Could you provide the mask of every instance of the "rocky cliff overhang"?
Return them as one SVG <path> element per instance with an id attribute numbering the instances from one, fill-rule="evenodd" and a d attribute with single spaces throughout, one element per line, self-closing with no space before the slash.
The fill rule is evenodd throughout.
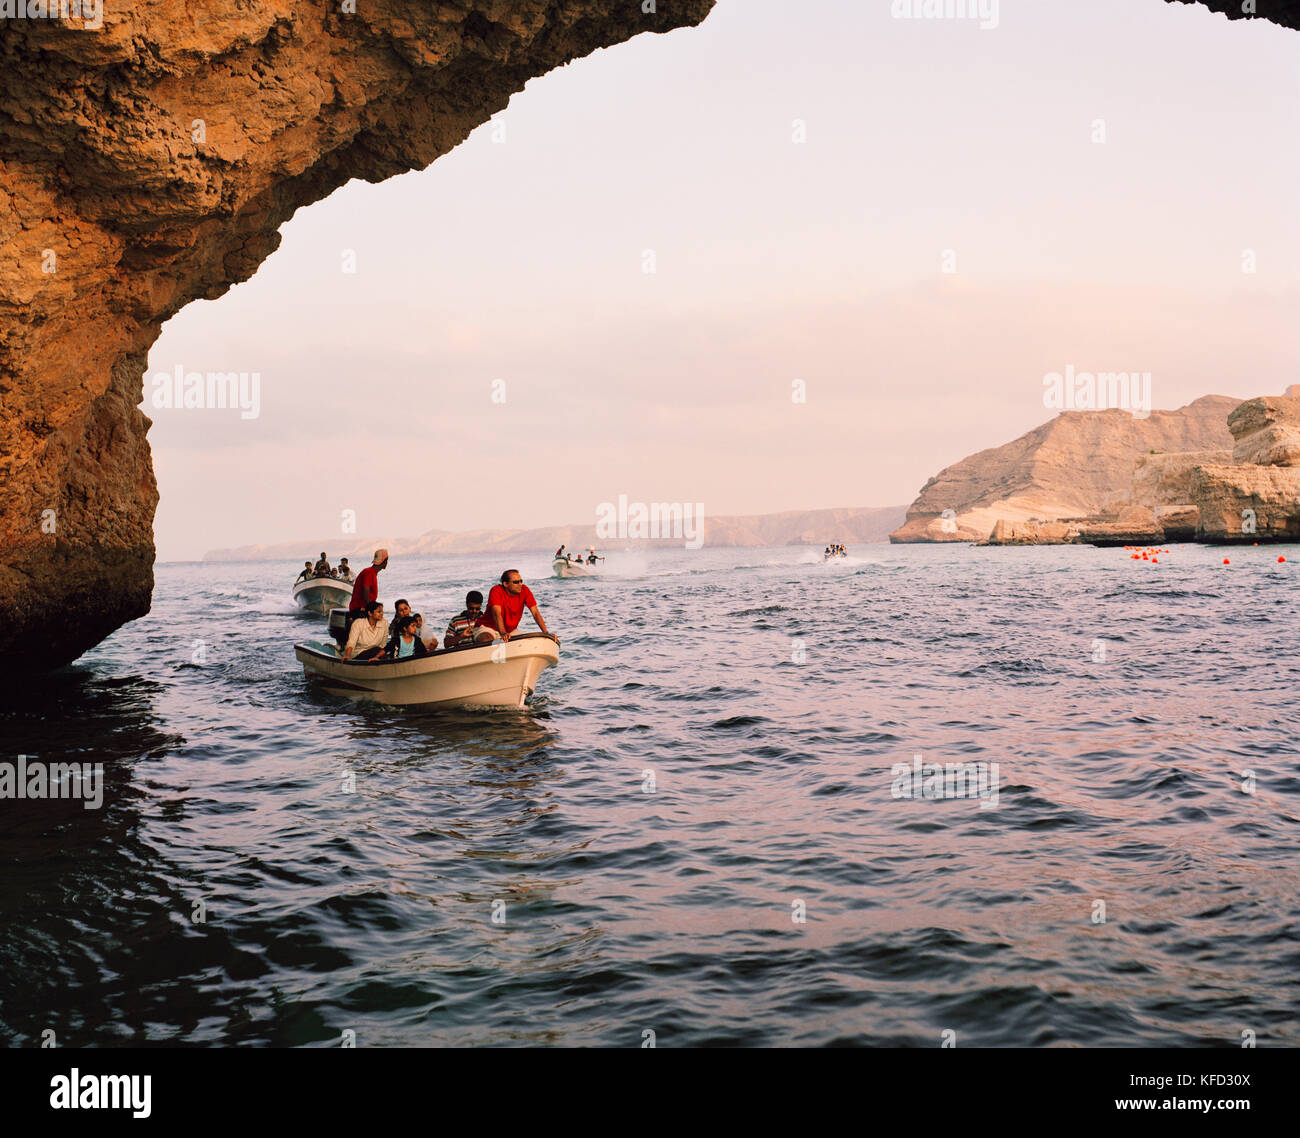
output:
<path id="1" fill-rule="evenodd" d="M 328 0 L 136 0 L 92 6 L 103 19 L 0 18 L 0 628 L 0 669 L 34 669 L 66 663 L 150 606 L 154 554 L 152 523 L 157 493 L 140 400 L 146 356 L 165 320 L 195 298 L 214 298 L 251 275 L 279 243 L 278 228 L 301 206 L 320 200 L 352 178 L 374 182 L 429 165 L 502 108 L 532 77 L 643 32 L 663 32 L 702 21 L 715 0 L 447 0 Z"/>
<path id="2" fill-rule="evenodd" d="M 1266 20 L 1293 29 L 1300 29 L 1300 0 L 1167 0 L 1172 3 L 1192 4 L 1205 7 L 1222 14 L 1231 20 Z"/>

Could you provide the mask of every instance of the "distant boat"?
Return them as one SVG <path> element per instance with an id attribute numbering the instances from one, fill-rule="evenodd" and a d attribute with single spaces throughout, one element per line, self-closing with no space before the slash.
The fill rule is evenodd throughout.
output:
<path id="1" fill-rule="evenodd" d="M 306 678 L 332 695 L 396 706 L 432 707 L 445 706 L 524 707 L 542 671 L 558 663 L 559 649 L 552 637 L 541 633 L 514 634 L 509 641 L 442 649 L 423 657 L 377 663 L 343 660 L 336 645 L 322 641 L 295 644 L 295 657 L 302 663 Z"/>
<path id="2" fill-rule="evenodd" d="M 593 576 L 598 574 L 598 569 L 596 565 L 589 565 L 580 560 L 570 561 L 563 558 L 555 558 L 553 562 L 553 572 L 555 577 L 560 578 Z"/>
<path id="3" fill-rule="evenodd" d="M 304 579 L 295 583 L 292 589 L 293 599 L 300 609 L 325 615 L 334 607 L 342 605 L 346 606 L 350 601 L 353 589 L 352 584 L 335 578 L 321 577 Z"/>
<path id="4" fill-rule="evenodd" d="M 824 553 L 824 560 L 827 561 L 838 558 L 846 558 L 848 555 L 846 550 L 834 550 Z"/>

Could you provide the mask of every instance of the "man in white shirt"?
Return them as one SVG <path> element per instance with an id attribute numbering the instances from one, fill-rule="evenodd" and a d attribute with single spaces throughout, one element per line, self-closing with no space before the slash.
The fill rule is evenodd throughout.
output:
<path id="1" fill-rule="evenodd" d="M 367 602 L 365 618 L 353 621 L 342 658 L 347 659 L 367 660 L 383 654 L 388 638 L 388 623 L 383 616 L 383 606 L 380 601 Z"/>

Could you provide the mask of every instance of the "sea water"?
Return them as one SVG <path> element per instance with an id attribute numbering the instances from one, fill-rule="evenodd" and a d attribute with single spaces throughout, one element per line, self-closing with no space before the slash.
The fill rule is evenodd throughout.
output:
<path id="1" fill-rule="evenodd" d="M 300 562 L 158 565 L 153 610 L 60 673 L 15 684 L 0 699 L 1 761 L 104 764 L 102 804 L 23 798 L 0 802 L 0 1039 L 9 1044 L 101 1045 L 144 1041 L 290 1045 L 370 1044 L 803 1045 L 1162 1045 L 1300 1044 L 1295 977 L 1300 956 L 1299 563 L 1278 563 L 1279 547 L 1175 547 L 1152 566 L 1116 549 L 854 546 L 849 559 L 822 563 L 819 549 L 610 551 L 600 578 L 553 580 L 548 556 L 395 559 L 379 580 L 386 605 L 403 596 L 440 632 L 472 587 L 485 591 L 505 568 L 520 568 L 563 646 L 527 711 L 422 712 L 356 705 L 311 690 L 292 654 L 295 640 L 324 638 L 324 618 L 296 613 L 288 595 Z M 996 802 L 925 779 L 928 765 L 997 774 Z"/>

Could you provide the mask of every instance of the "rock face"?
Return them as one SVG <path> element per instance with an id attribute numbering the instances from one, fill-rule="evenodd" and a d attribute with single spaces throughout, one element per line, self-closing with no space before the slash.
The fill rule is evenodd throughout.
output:
<path id="1" fill-rule="evenodd" d="M 1201 464 L 1193 468 L 1192 496 L 1199 513 L 1197 537 L 1210 542 L 1250 542 L 1264 540 L 1300 540 L 1300 397 L 1260 397 L 1244 402 L 1232 412 L 1227 421 L 1235 441 L 1232 464 Z"/>
<path id="2" fill-rule="evenodd" d="M 1300 539 L 1300 469 L 1243 465 L 1197 467 L 1196 495 L 1199 517 L 1198 538 L 1218 543 Z"/>
<path id="3" fill-rule="evenodd" d="M 1162 531 L 1164 542 L 1183 542 L 1195 540 L 1199 524 L 1199 509 L 1194 505 L 1171 505 L 1158 507 L 1155 512 L 1157 523 Z"/>
<path id="4" fill-rule="evenodd" d="M 1048 522 L 1010 522 L 999 518 L 988 538 L 980 545 L 1024 545 L 1069 544 L 1077 543 L 1079 536 L 1079 524 L 1076 520 Z"/>
<path id="5" fill-rule="evenodd" d="M 1229 417 L 1228 424 L 1235 441 L 1231 457 L 1232 463 L 1285 467 L 1300 467 L 1300 399 L 1284 396 L 1253 399 L 1241 404 Z"/>
<path id="6" fill-rule="evenodd" d="M 1130 506 L 1121 510 L 1117 519 L 1109 522 L 1097 522 L 1084 525 L 1080 532 L 1080 541 L 1100 546 L 1156 544 L 1165 540 L 1165 533 L 1157 518 L 1155 511 L 1143 506 Z"/>
<path id="7" fill-rule="evenodd" d="M 315 0 L 193 0 L 134 0 L 128 5 L 103 4 L 101 28 L 50 19 L 4 19 L 0 45 L 0 593 L 0 669 L 51 667 L 69 661 L 124 622 L 148 611 L 152 586 L 152 519 L 158 496 L 146 436 L 150 421 L 138 410 L 146 355 L 166 319 L 195 298 L 214 298 L 250 276 L 279 243 L 278 227 L 296 211 L 354 178 L 375 182 L 429 164 L 495 113 L 532 77 L 642 32 L 662 32 L 702 21 L 714 0 L 658 0 L 651 14 L 633 0 L 450 0 L 436 4 L 361 0 L 354 15 Z"/>
<path id="8" fill-rule="evenodd" d="M 1212 450 L 1139 455 L 1135 465 L 1130 491 L 1125 504 L 1144 506 L 1154 511 L 1176 504 L 1189 504 L 1193 502 L 1193 469 L 1199 465 L 1232 463 L 1231 449 Z"/>
<path id="9" fill-rule="evenodd" d="M 1233 440 L 1225 420 L 1238 401 L 1224 396 L 1205 396 L 1176 411 L 1154 411 L 1144 420 L 1121 410 L 1065 412 L 1005 446 L 982 451 L 942 471 L 928 482 L 908 511 L 906 524 L 890 536 L 891 542 L 978 541 L 989 538 L 998 520 L 1017 527 L 1030 522 L 1058 522 L 1106 513 L 1108 506 L 1128 501 L 1132 490 L 1134 466 L 1139 457 L 1154 450 L 1166 452 L 1207 451 L 1226 453 Z"/>
<path id="10" fill-rule="evenodd" d="M 1284 397 L 1261 397 L 1240 403 L 1227 415 L 1226 426 L 1234 441 L 1233 450 L 1203 451 L 1142 456 L 1136 463 L 1131 493 L 1116 519 L 1092 519 L 1080 529 L 1080 540 L 1097 545 L 1142 544 L 1195 540 L 1218 542 L 1273 540 L 1296 540 L 1300 535 L 1300 395 L 1293 389 Z"/>

